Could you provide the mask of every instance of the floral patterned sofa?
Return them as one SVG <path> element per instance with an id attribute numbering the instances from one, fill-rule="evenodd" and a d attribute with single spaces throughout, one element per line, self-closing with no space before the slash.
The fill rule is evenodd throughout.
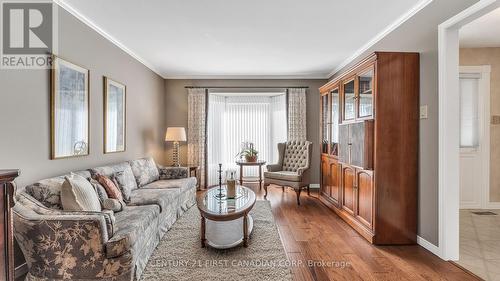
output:
<path id="1" fill-rule="evenodd" d="M 126 170 L 132 170 L 134 176 L 129 178 L 136 181 L 138 188 L 130 190 L 130 199 L 120 212 L 106 210 L 99 212 L 69 212 L 61 210 L 60 191 L 65 176 L 46 179 L 30 185 L 17 192 L 15 205 L 13 209 L 14 233 L 26 259 L 29 270 L 26 280 L 139 280 L 150 256 L 163 236 L 183 213 L 195 204 L 196 178 L 190 177 L 186 168 L 158 167 L 150 157 L 107 166 L 94 168 L 83 171 L 73 172 L 89 179 L 95 173 L 107 175 Z"/>

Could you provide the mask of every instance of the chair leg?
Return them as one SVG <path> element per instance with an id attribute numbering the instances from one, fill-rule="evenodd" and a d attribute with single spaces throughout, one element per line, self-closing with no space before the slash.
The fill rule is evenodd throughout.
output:
<path id="1" fill-rule="evenodd" d="M 284 193 L 285 189 L 285 186 L 282 186 L 282 190 Z"/>
<path id="2" fill-rule="evenodd" d="M 310 196 L 310 185 L 307 185 L 307 195 Z"/>
<path id="3" fill-rule="evenodd" d="M 300 205 L 300 198 L 301 188 L 299 188 L 295 190 L 297 195 L 297 204 Z"/>
<path id="4" fill-rule="evenodd" d="M 268 186 L 270 185 L 265 183 L 264 186 L 265 193 L 264 198 L 265 200 L 267 198 L 268 190 Z"/>

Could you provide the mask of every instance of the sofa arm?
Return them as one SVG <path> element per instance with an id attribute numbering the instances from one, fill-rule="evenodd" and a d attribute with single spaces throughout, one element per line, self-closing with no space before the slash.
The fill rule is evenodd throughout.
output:
<path id="1" fill-rule="evenodd" d="M 189 175 L 189 171 L 187 167 L 159 167 L 160 180 L 179 179 L 183 178 L 187 178 Z"/>
<path id="2" fill-rule="evenodd" d="M 275 172 L 280 171 L 282 170 L 282 166 L 278 164 L 269 164 L 271 165 L 267 165 L 266 168 L 268 172 Z"/>
<path id="3" fill-rule="evenodd" d="M 45 280 L 60 280 L 64 279 L 73 280 L 85 280 L 104 279 L 114 280 L 131 273 L 133 259 L 129 252 L 115 259 L 106 259 L 105 244 L 108 240 L 105 217 L 99 214 L 75 215 L 40 215 L 20 204 L 16 204 L 13 211 L 14 229 L 14 234 L 25 257 L 29 270 L 29 276 Z"/>

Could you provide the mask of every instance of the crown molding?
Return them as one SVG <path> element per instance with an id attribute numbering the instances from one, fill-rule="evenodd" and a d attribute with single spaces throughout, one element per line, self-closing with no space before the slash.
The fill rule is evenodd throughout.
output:
<path id="1" fill-rule="evenodd" d="M 248 80 L 254 79 L 265 80 L 273 80 L 282 79 L 280 80 L 292 79 L 296 80 L 303 79 L 311 80 L 318 79 L 327 80 L 329 76 L 325 74 L 297 75 L 226 75 L 220 74 L 222 75 L 173 75 L 171 76 L 169 75 L 163 78 L 170 80 L 183 80 L 183 79 L 187 80 L 191 79 L 195 80 L 200 79 L 200 80 L 205 79 L 209 80 L 210 79 L 239 80 L 237 79 Z"/>
<path id="2" fill-rule="evenodd" d="M 92 29 L 115 45 L 133 58 L 141 63 L 155 73 L 165 79 L 166 79 L 162 72 L 151 63 L 137 54 L 135 52 L 128 48 L 118 40 L 109 34 L 77 10 L 71 6 L 63 0 L 53 0 L 53 2 L 74 16 Z"/>
<path id="3" fill-rule="evenodd" d="M 417 4 L 397 19 L 376 35 L 369 41 L 356 51 L 350 56 L 337 66 L 333 71 L 329 73 L 328 78 L 330 78 L 338 72 L 348 65 L 374 45 L 408 20 L 425 7 L 430 4 L 434 0 L 420 0 Z"/>

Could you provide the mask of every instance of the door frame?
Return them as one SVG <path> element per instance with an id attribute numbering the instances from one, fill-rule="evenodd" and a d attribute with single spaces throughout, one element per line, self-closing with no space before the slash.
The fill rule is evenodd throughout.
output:
<path id="1" fill-rule="evenodd" d="M 480 76 L 478 83 L 478 106 L 479 104 L 478 113 L 481 114 L 479 128 L 480 143 L 479 147 L 479 151 L 470 151 L 470 153 L 477 152 L 479 153 L 481 164 L 481 178 L 479 191 L 480 195 L 479 201 L 472 205 L 461 205 L 460 209 L 492 209 L 500 207 L 500 202 L 490 202 L 489 196 L 490 184 L 490 93 L 490 85 L 491 65 L 479 65 L 477 66 L 459 66 L 459 74 L 479 74 Z M 460 149 L 460 154 L 468 154 L 468 152 L 464 152 L 463 149 Z"/>
<path id="2" fill-rule="evenodd" d="M 438 253 L 443 260 L 458 260 L 459 256 L 459 79 L 459 29 L 464 25 L 499 7 L 500 7 L 500 0 L 481 0 L 438 26 L 438 51 L 439 73 L 439 138 L 438 173 L 439 177 L 438 186 Z"/>

